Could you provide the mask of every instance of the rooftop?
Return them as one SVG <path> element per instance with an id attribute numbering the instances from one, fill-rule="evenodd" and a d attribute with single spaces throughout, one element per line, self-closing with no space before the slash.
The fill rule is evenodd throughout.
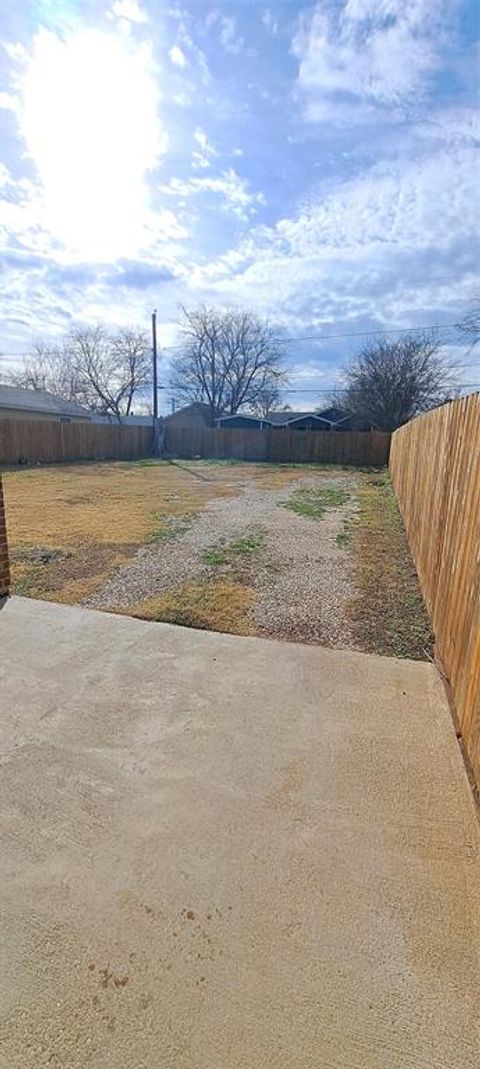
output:
<path id="1" fill-rule="evenodd" d="M 76 403 L 42 390 L 27 389 L 15 386 L 0 384 L 0 408 L 16 409 L 23 411 L 40 412 L 57 415 L 81 416 L 90 420 L 91 414 L 89 410 Z"/>

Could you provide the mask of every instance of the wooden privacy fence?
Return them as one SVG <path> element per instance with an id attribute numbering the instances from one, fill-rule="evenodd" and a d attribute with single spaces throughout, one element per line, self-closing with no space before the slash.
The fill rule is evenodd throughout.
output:
<path id="1" fill-rule="evenodd" d="M 165 448 L 167 452 L 186 458 L 196 457 L 253 461 L 350 464 L 360 466 L 383 466 L 388 462 L 390 435 L 382 432 L 343 432 L 303 431 L 287 429 L 201 428 L 182 429 L 171 426 L 167 422 L 165 432 Z"/>
<path id="2" fill-rule="evenodd" d="M 45 420 L 21 420 L 0 418 L 0 464 L 39 463 L 50 463 L 80 460 L 133 459 L 146 456 L 152 451 L 152 428 L 143 426 L 128 426 L 117 424 L 99 424 L 87 421 L 77 422 L 65 422 Z"/>
<path id="3" fill-rule="evenodd" d="M 394 433 L 390 458 L 390 471 L 435 636 L 438 657 L 447 674 L 465 748 L 478 783 L 480 784 L 480 393 L 451 403 L 417 418 Z"/>

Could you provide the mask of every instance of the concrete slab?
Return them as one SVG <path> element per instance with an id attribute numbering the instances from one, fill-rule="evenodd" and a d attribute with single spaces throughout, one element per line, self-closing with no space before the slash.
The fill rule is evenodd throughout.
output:
<path id="1" fill-rule="evenodd" d="M 443 692 L 431 665 L 186 630 L 14 598 L 0 611 L 1 691 L 3 729 L 2 842 L 4 1066 L 14 1069 L 114 1069 L 434 1069 L 473 1069 L 480 1061 L 479 828 Z"/>

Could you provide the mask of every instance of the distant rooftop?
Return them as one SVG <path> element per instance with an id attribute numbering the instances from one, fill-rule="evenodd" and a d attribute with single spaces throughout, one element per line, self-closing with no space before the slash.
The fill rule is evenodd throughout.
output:
<path id="1" fill-rule="evenodd" d="M 277 425 L 282 425 L 291 421 L 317 415 L 318 414 L 310 410 L 310 411 L 285 410 L 283 411 L 279 411 L 269 412 L 265 418 L 272 424 Z"/>
<path id="2" fill-rule="evenodd" d="M 24 411 L 39 412 L 60 416 L 81 416 L 90 419 L 92 414 L 85 407 L 43 390 L 26 389 L 14 386 L 0 384 L 0 409 L 12 409 Z"/>

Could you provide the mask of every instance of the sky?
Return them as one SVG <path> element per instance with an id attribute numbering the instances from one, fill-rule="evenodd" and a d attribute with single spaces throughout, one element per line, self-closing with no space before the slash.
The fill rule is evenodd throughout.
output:
<path id="1" fill-rule="evenodd" d="M 167 2 L 160 0 L 18 0 L 0 8 L 0 223 L 1 239 L 0 370 L 10 367 L 40 337 L 55 339 L 76 323 L 149 326 L 152 309 L 157 308 L 162 380 L 176 354 L 179 308 L 206 304 L 247 308 L 267 317 L 284 332 L 290 382 L 284 401 L 295 407 L 312 407 L 341 383 L 340 368 L 371 332 L 434 324 L 443 327 L 442 338 L 462 363 L 462 382 L 480 383 L 480 355 L 461 345 L 453 328 L 478 290 L 480 191 L 478 95 L 479 47 L 478 5 L 464 0 L 285 0 L 267 5 L 254 0 Z"/>

